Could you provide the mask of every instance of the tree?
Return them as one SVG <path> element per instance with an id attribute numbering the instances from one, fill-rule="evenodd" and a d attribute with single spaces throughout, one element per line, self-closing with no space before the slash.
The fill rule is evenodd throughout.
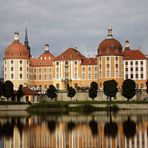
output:
<path id="1" fill-rule="evenodd" d="M 117 90 L 117 85 L 118 83 L 114 80 L 107 80 L 109 81 L 105 81 L 103 84 L 104 88 L 103 87 L 104 93 L 105 95 L 110 98 L 110 102 L 111 100 L 111 98 L 116 96 L 118 89 Z"/>
<path id="2" fill-rule="evenodd" d="M 126 98 L 127 98 L 128 101 L 134 97 L 136 93 L 136 88 L 135 90 L 136 86 L 136 85 L 134 81 L 135 80 L 127 79 L 125 80 L 124 81 L 122 87 L 122 95 Z"/>
<path id="3" fill-rule="evenodd" d="M 24 86 L 20 85 L 16 93 L 17 97 L 17 101 L 20 101 L 20 98 L 24 96 L 23 87 Z"/>
<path id="4" fill-rule="evenodd" d="M 52 99 L 55 98 L 56 100 L 57 96 L 57 93 L 56 95 L 57 90 L 54 85 L 49 85 L 49 88 L 47 90 L 47 96 Z"/>
<path id="5" fill-rule="evenodd" d="M 146 91 L 148 95 L 148 79 L 146 82 Z"/>
<path id="6" fill-rule="evenodd" d="M 135 136 L 136 132 L 136 123 L 135 122 L 130 120 L 130 117 L 128 117 L 128 120 L 124 122 L 123 123 L 123 129 L 124 135 L 128 138 L 133 138 Z"/>
<path id="7" fill-rule="evenodd" d="M 4 87 L 4 95 L 3 93 L 4 97 L 6 97 L 8 101 L 8 97 L 9 98 L 14 96 L 13 83 L 11 81 L 7 80 L 6 82 L 5 80 Z"/>
<path id="8" fill-rule="evenodd" d="M 3 94 L 3 89 L 4 85 L 2 81 L 0 81 L 0 98 Z"/>
<path id="9" fill-rule="evenodd" d="M 76 94 L 76 92 L 74 88 L 69 86 L 68 84 L 67 87 L 67 96 L 71 98 L 72 101 L 72 99 Z"/>
<path id="10" fill-rule="evenodd" d="M 93 99 L 94 100 L 97 96 L 98 88 L 98 84 L 96 82 L 92 82 L 90 85 L 89 93 L 89 97 Z"/>

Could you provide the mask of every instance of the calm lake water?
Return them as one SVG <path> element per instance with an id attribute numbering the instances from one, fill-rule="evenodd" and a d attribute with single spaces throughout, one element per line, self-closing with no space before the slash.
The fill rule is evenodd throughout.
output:
<path id="1" fill-rule="evenodd" d="M 71 113 L 70 115 L 51 115 L 31 116 L 24 112 L 0 112 L 0 148 L 11 148 L 148 148 L 148 111 L 121 111 L 116 113 L 99 112 L 87 115 Z"/>

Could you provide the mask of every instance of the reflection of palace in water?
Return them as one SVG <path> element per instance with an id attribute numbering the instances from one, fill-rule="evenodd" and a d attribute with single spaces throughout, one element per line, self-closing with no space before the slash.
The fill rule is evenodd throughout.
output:
<path id="1" fill-rule="evenodd" d="M 55 121 L 55 117 L 51 118 L 50 116 L 44 117 L 32 117 L 28 119 L 10 119 L 6 121 L 11 122 L 11 126 L 9 125 L 8 127 L 13 127 L 13 132 L 5 132 L 9 135 L 4 135 L 4 147 L 7 148 L 134 148 L 148 148 L 148 120 L 147 116 L 136 116 L 129 119 L 126 115 L 118 117 L 112 116 L 110 119 L 109 116 L 102 115 L 94 116 L 82 116 L 76 115 L 78 116 L 66 116 L 58 117 Z M 0 123 L 3 124 L 3 128 L 6 122 Z"/>

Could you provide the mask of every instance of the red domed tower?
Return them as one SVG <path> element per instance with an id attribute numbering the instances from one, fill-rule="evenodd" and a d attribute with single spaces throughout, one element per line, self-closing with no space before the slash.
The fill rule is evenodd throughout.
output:
<path id="1" fill-rule="evenodd" d="M 5 51 L 4 60 L 4 81 L 8 80 L 12 81 L 14 85 L 14 89 L 18 89 L 18 88 L 20 84 L 24 85 L 28 85 L 29 83 L 29 59 L 30 55 L 29 51 L 26 46 L 19 42 L 19 34 L 20 33 L 16 32 L 14 34 L 14 41 L 9 45 L 8 46 Z"/>
<path id="2" fill-rule="evenodd" d="M 101 42 L 98 47 L 98 82 L 100 87 L 103 88 L 103 85 L 104 81 L 113 79 L 117 81 L 118 83 L 118 87 L 122 88 L 121 87 L 123 81 L 122 66 L 123 61 L 122 46 L 120 42 L 114 38 L 113 37 L 112 33 L 112 29 L 110 26 L 108 29 L 108 37 Z"/>

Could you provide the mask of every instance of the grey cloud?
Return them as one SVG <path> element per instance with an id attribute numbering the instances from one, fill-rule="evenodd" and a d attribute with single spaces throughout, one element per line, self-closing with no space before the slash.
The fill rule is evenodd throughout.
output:
<path id="1" fill-rule="evenodd" d="M 137 0 L 113 0 L 76 0 L 74 1 L 68 0 L 6 0 L 4 1 L 0 0 L 1 4 L 0 15 L 0 20 L 1 24 L 0 31 L 0 38 L 1 40 L 0 49 L 3 53 L 5 48 L 13 39 L 13 32 L 18 31 L 20 34 L 20 38 L 23 43 L 23 39 L 24 40 L 25 22 L 27 22 L 29 40 L 33 56 L 36 56 L 42 53 L 44 44 L 48 42 L 50 45 L 51 51 L 56 55 L 62 52 L 71 45 L 78 48 L 83 54 L 90 55 L 95 55 L 97 51 L 98 44 L 105 38 L 106 38 L 108 25 L 111 24 L 113 29 L 113 33 L 114 37 L 120 40 L 123 46 L 125 40 L 128 39 L 130 40 L 133 48 L 137 48 L 140 46 L 143 52 L 147 53 L 147 43 L 148 33 L 147 29 L 148 23 L 148 9 L 147 11 L 148 1 L 146 0 L 141 1 Z"/>

